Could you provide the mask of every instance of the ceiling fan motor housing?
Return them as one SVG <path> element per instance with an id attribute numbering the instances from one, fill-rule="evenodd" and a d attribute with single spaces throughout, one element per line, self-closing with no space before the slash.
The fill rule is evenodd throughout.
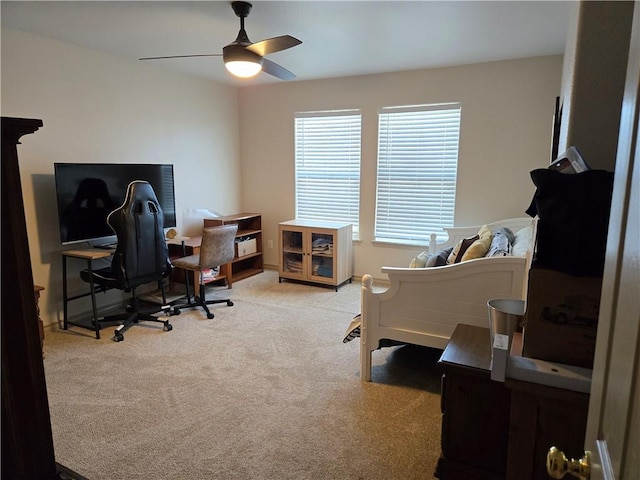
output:
<path id="1" fill-rule="evenodd" d="M 255 63 L 262 65 L 263 61 L 263 57 L 247 49 L 246 49 L 245 45 L 232 43 L 228 45 L 223 48 L 223 60 L 225 63 L 235 61 L 243 61 Z"/>

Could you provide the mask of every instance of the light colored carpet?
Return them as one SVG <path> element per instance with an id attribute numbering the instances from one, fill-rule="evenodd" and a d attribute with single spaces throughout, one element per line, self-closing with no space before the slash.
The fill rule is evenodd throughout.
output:
<path id="1" fill-rule="evenodd" d="M 343 345 L 342 337 L 353 316 L 360 311 L 360 286 L 358 281 L 335 290 L 289 282 L 278 283 L 277 272 L 269 271 L 236 283 L 231 290 L 216 288 L 212 295 L 231 296 L 235 306 L 214 305 L 215 318 L 209 321 L 201 310 L 186 310 L 170 319 L 174 330 L 165 333 L 160 324 L 146 323 L 130 327 L 121 343 L 111 341 L 111 327 L 105 328 L 102 340 L 96 340 L 90 330 L 48 331 L 45 340 L 45 368 L 55 448 L 56 461 L 93 480 L 138 479 L 432 479 L 440 448 L 440 376 L 436 364 L 440 351 L 410 346 L 387 348 L 374 353 L 373 383 L 363 383 L 359 377 L 359 339 Z"/>

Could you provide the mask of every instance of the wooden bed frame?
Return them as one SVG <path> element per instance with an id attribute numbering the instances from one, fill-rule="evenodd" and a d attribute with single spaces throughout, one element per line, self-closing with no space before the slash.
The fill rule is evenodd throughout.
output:
<path id="1" fill-rule="evenodd" d="M 384 339 L 442 349 L 444 348 L 458 323 L 488 327 L 487 301 L 496 298 L 526 299 L 527 274 L 531 260 L 532 245 L 528 245 L 526 256 L 484 257 L 446 266 L 426 268 L 405 268 L 383 267 L 382 272 L 388 275 L 390 283 L 389 288 L 383 291 L 374 291 L 373 277 L 367 274 L 362 277 L 361 303 L 360 362 L 360 374 L 363 381 L 371 381 L 372 352 L 380 347 L 380 340 Z M 475 235 L 482 226 L 448 228 L 449 239 L 444 243 L 436 244 L 434 234 L 431 239 L 429 253 L 455 245 L 459 240 Z M 509 227 L 515 234 L 524 227 L 532 226 L 531 244 L 535 236 L 535 221 L 531 218 L 513 218 L 487 224 L 492 232 L 501 227 Z"/>

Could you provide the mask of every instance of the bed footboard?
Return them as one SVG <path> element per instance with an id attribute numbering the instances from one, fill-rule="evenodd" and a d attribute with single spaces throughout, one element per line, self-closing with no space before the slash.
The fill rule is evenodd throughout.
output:
<path id="1" fill-rule="evenodd" d="M 461 323 L 479 326 L 488 326 L 487 301 L 494 298 L 526 298 L 524 289 L 527 259 L 522 257 L 493 257 L 476 259 L 457 264 L 423 269 L 383 267 L 382 272 L 388 275 L 390 283 L 389 288 L 380 292 L 374 292 L 373 277 L 367 274 L 362 277 L 361 299 L 362 319 L 360 342 L 360 374 L 363 381 L 371 381 L 372 352 L 379 348 L 379 341 L 384 339 L 436 348 L 444 349 L 457 324 Z"/>

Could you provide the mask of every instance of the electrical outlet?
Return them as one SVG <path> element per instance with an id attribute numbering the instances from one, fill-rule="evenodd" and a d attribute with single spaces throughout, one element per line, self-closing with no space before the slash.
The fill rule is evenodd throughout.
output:
<path id="1" fill-rule="evenodd" d="M 267 240 L 267 248 L 269 249 L 273 249 L 273 240 Z"/>

